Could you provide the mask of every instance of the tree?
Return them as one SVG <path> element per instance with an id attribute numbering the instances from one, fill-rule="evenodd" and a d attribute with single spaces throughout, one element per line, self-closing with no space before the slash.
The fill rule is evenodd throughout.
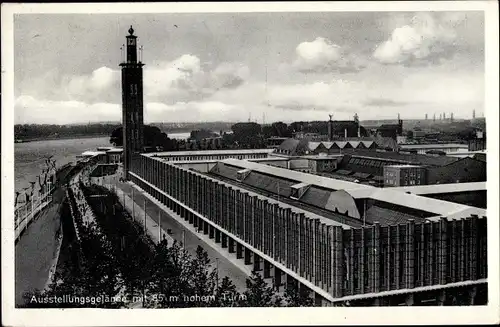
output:
<path id="1" fill-rule="evenodd" d="M 238 144 L 239 147 L 244 148 L 259 148 L 264 146 L 264 141 L 263 137 L 261 133 L 261 127 L 258 123 L 249 122 L 247 123 L 240 123 L 234 124 L 231 128 L 233 132 L 234 141 Z"/>
<path id="2" fill-rule="evenodd" d="M 191 131 L 190 135 L 190 139 L 194 140 L 199 141 L 203 139 L 210 138 L 217 136 L 217 134 L 209 130 L 205 129 L 201 129 L 199 130 L 195 130 Z"/>
<path id="3" fill-rule="evenodd" d="M 262 277 L 261 275 L 254 271 L 252 271 L 252 275 L 246 280 L 247 290 L 243 293 L 247 299 L 239 303 L 243 306 L 254 307 L 261 307 L 280 306 L 282 301 L 282 300 L 276 293 L 271 286 L 268 285 Z"/>
<path id="4" fill-rule="evenodd" d="M 189 266 L 190 284 L 190 291 L 191 295 L 206 296 L 210 296 L 215 295 L 218 273 L 215 269 L 211 269 L 210 260 L 206 251 L 199 245 L 196 250 L 196 255 L 191 261 Z M 195 302 L 192 306 L 204 306 L 209 305 L 209 303 L 203 302 Z"/>
<path id="5" fill-rule="evenodd" d="M 169 138 L 167 134 L 163 133 L 158 127 L 148 125 L 144 125 L 143 136 L 144 134 L 144 146 L 156 148 L 157 147 L 162 147 L 164 151 L 169 151 L 176 150 L 177 145 L 177 141 Z M 110 143 L 116 146 L 123 146 L 123 127 L 119 126 L 113 130 L 110 136 Z"/>
<path id="6" fill-rule="evenodd" d="M 310 290 L 304 287 L 297 287 L 297 285 L 288 285 L 285 291 L 284 297 L 285 303 L 286 301 L 286 306 L 291 307 L 307 307 L 314 306 L 314 302 L 310 295 Z"/>
<path id="7" fill-rule="evenodd" d="M 232 282 L 226 275 L 221 281 L 219 286 L 216 291 L 216 306 L 221 307 L 230 307 L 239 306 L 240 294 L 236 289 L 236 286 Z"/>
<path id="8" fill-rule="evenodd" d="M 188 253 L 175 242 L 170 247 L 165 239 L 161 243 L 156 246 L 156 252 L 153 260 L 152 269 L 152 275 L 151 282 L 149 286 L 148 307 L 162 308 L 183 307 L 188 307 L 193 304 L 183 301 L 185 295 L 191 295 L 192 291 L 190 283 L 190 269 L 191 261 Z"/>
<path id="9" fill-rule="evenodd" d="M 291 133 L 289 133 L 287 124 L 286 124 L 282 122 L 276 122 L 271 125 L 271 126 L 273 130 L 273 134 L 274 136 L 283 137 L 290 137 L 291 135 Z"/>

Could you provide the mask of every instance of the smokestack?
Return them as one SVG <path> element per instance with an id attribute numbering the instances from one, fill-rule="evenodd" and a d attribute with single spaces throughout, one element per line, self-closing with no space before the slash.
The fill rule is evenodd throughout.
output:
<path id="1" fill-rule="evenodd" d="M 347 128 L 345 128 L 345 134 L 344 132 L 345 136 L 345 139 L 347 139 L 347 134 L 348 136 L 347 132 Z"/>
<path id="2" fill-rule="evenodd" d="M 357 135 L 359 139 L 361 137 L 360 126 L 358 123 L 358 130 Z"/>
<path id="3" fill-rule="evenodd" d="M 428 114 L 426 112 L 425 116 L 425 120 L 429 119 L 428 118 Z"/>
<path id="4" fill-rule="evenodd" d="M 333 123 L 332 119 L 333 115 L 331 114 L 329 115 L 328 128 L 328 139 L 330 142 L 333 141 Z"/>

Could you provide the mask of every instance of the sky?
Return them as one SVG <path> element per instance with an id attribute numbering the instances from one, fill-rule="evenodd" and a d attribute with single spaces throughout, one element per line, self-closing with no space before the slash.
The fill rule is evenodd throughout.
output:
<path id="1" fill-rule="evenodd" d="M 139 45 L 143 45 L 145 122 L 255 121 L 259 122 L 327 120 L 330 113 L 338 120 L 352 119 L 356 112 L 361 120 L 380 119 L 396 119 L 398 112 L 403 119 L 421 119 L 445 112 L 447 116 L 453 112 L 455 118 L 471 118 L 473 110 L 481 114 L 484 110 L 484 13 L 475 11 L 449 12 L 351 12 L 128 14 L 19 14 L 14 17 L 14 53 L 15 123 L 49 123 L 60 124 L 108 121 L 121 121 L 120 47 L 124 43 L 128 28 L 133 25 Z"/>

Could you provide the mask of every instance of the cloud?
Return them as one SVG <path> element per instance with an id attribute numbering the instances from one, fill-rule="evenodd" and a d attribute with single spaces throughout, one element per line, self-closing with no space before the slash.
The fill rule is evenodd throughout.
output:
<path id="1" fill-rule="evenodd" d="M 364 67 L 359 58 L 355 57 L 353 54 L 349 54 L 347 50 L 333 43 L 328 39 L 321 37 L 317 37 L 313 42 L 301 42 L 296 48 L 296 55 L 297 57 L 292 66 L 300 72 L 308 73 L 312 72 L 319 73 L 335 72 L 344 73 L 354 72 L 358 71 Z"/>
<path id="2" fill-rule="evenodd" d="M 249 68 L 245 65 L 240 63 L 224 62 L 218 65 L 211 70 L 203 68 L 201 61 L 198 57 L 190 54 L 185 54 L 172 61 L 160 63 L 156 66 L 144 68 L 144 102 L 173 104 L 179 102 L 200 101 L 209 97 L 222 90 L 235 89 L 244 84 L 250 75 Z M 88 104 L 109 103 L 121 103 L 121 72 L 104 66 L 84 75 L 69 75 L 61 76 L 55 70 L 33 79 L 20 90 L 19 94 L 49 101 L 74 101 Z"/>
<path id="3" fill-rule="evenodd" d="M 303 110 L 328 112 L 332 111 L 341 112 L 349 112 L 356 109 L 359 105 L 359 84 L 346 80 L 339 79 L 326 82 L 318 82 L 310 84 L 272 85 L 268 86 L 268 100 L 270 105 L 279 108 L 295 111 L 299 111 Z"/>
<path id="4" fill-rule="evenodd" d="M 420 13 L 414 16 L 410 24 L 394 29 L 389 39 L 378 45 L 374 51 L 373 57 L 381 63 L 388 64 L 423 65 L 433 63 L 440 63 L 443 59 L 450 58 L 454 53 L 453 49 L 456 45 L 455 41 L 457 37 L 454 27 L 464 19 L 462 15 L 434 15 L 427 13 Z"/>
<path id="5" fill-rule="evenodd" d="M 42 124 L 56 124 L 79 123 L 110 121 L 117 121 L 121 120 L 121 105 L 110 103 L 99 103 L 89 104 L 84 102 L 71 100 L 67 101 L 42 100 L 29 96 L 19 96 L 15 102 L 15 123 L 19 124 L 35 122 Z"/>
<path id="6" fill-rule="evenodd" d="M 179 101 L 200 100 L 212 95 L 222 89 L 231 89 L 236 88 L 243 84 L 249 75 L 249 70 L 246 65 L 235 63 L 221 63 L 212 70 L 207 70 L 203 69 L 200 59 L 193 55 L 184 55 L 171 62 L 165 62 L 154 68 L 147 68 L 144 74 L 145 82 L 145 95 L 151 99 L 162 100 L 166 100 L 172 103 Z"/>
<path id="7" fill-rule="evenodd" d="M 370 98 L 362 102 L 368 106 L 393 106 L 400 107 L 409 104 L 409 102 L 403 101 L 397 101 L 392 99 L 386 98 Z"/>
<path id="8" fill-rule="evenodd" d="M 63 94 L 65 99 L 77 101 L 83 101 L 91 103 L 114 101 L 119 100 L 120 76 L 120 72 L 106 67 L 100 67 L 88 75 L 74 76 L 64 76 L 61 82 L 60 89 Z"/>

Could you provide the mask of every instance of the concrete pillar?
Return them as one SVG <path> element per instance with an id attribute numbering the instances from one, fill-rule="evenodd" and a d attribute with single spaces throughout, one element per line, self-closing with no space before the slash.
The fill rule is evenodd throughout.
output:
<path id="1" fill-rule="evenodd" d="M 249 249 L 245 248 L 244 249 L 244 261 L 245 265 L 250 265 L 252 263 L 251 256 L 251 251 Z"/>
<path id="2" fill-rule="evenodd" d="M 215 230 L 215 242 L 217 243 L 221 243 L 221 232 L 219 230 Z"/>
<path id="3" fill-rule="evenodd" d="M 314 301 L 315 306 L 322 306 L 323 299 L 322 296 L 315 292 L 311 292 L 313 293 Z"/>
<path id="4" fill-rule="evenodd" d="M 286 288 L 291 287 L 293 287 L 299 290 L 299 288 L 301 284 L 295 279 L 291 276 L 287 274 L 286 275 Z"/>
<path id="5" fill-rule="evenodd" d="M 437 301 L 437 305 L 440 306 L 444 306 L 446 303 L 446 296 L 447 298 L 446 290 L 444 289 L 440 291 Z"/>
<path id="6" fill-rule="evenodd" d="M 228 238 L 226 234 L 222 233 L 221 234 L 221 242 L 222 248 L 227 248 L 228 246 Z"/>
<path id="7" fill-rule="evenodd" d="M 280 269 L 276 267 L 274 267 L 274 277 L 273 284 L 274 286 L 277 291 L 280 291 L 282 286 L 282 282 L 281 277 L 282 273 Z"/>
<path id="8" fill-rule="evenodd" d="M 237 259 L 239 259 L 243 258 L 243 247 L 240 243 L 236 243 L 236 255 Z"/>
<path id="9" fill-rule="evenodd" d="M 266 260 L 264 260 L 263 265 L 263 277 L 266 278 L 270 278 L 271 276 L 271 263 L 270 263 Z"/>
<path id="10" fill-rule="evenodd" d="M 195 228 L 198 227 L 198 217 L 193 214 L 192 212 L 188 211 L 187 210 L 189 217 L 189 222 L 191 225 L 192 223 Z"/>
<path id="11" fill-rule="evenodd" d="M 473 286 L 468 290 L 469 296 L 469 305 L 474 305 L 475 303 L 477 292 L 477 286 Z"/>
<path id="12" fill-rule="evenodd" d="M 205 221 L 203 221 L 203 232 L 205 235 L 208 234 L 209 228 L 209 223 Z"/>
<path id="13" fill-rule="evenodd" d="M 407 295 L 405 301 L 407 306 L 414 306 L 415 304 L 415 300 L 414 295 L 415 294 L 411 293 Z"/>
<path id="14" fill-rule="evenodd" d="M 256 271 L 261 271 L 261 264 L 262 258 L 258 255 L 254 253 L 253 254 L 253 262 L 254 266 L 253 270 Z"/>
<path id="15" fill-rule="evenodd" d="M 197 229 L 199 233 L 200 231 L 200 233 L 204 231 L 204 227 L 205 221 L 196 215 L 195 214 L 195 219 L 199 220 L 198 221 L 198 227 Z"/>
<path id="16" fill-rule="evenodd" d="M 228 252 L 230 253 L 234 253 L 235 251 L 235 242 L 232 238 L 228 238 Z"/>
<path id="17" fill-rule="evenodd" d="M 214 227 L 210 225 L 209 228 L 209 238 L 212 239 L 215 237 L 215 229 Z"/>

